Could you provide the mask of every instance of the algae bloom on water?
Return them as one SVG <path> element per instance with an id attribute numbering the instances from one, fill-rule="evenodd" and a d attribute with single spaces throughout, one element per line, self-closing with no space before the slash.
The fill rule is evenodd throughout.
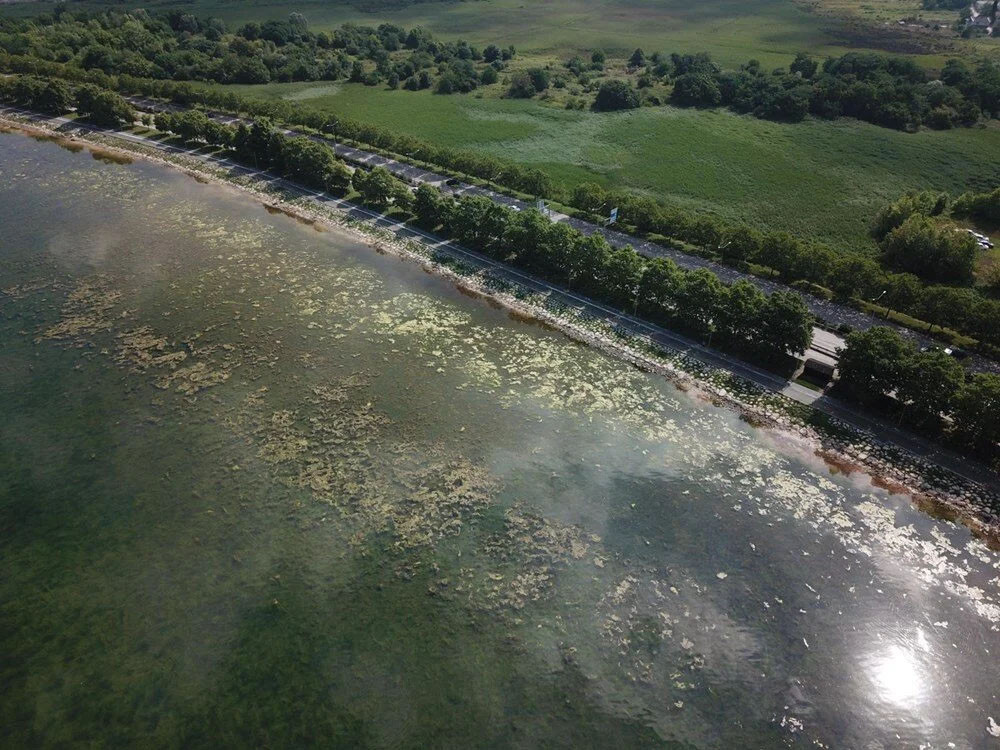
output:
<path id="1" fill-rule="evenodd" d="M 341 231 L 318 232 L 250 199 L 147 163 L 109 163 L 15 134 L 2 134 L 0 158 L 0 579 L 0 729 L 5 747 L 919 747 L 989 747 L 1000 719 L 1000 556 L 959 526 L 921 514 L 908 499 L 828 468 L 735 415 L 550 330 L 518 319 Z"/>

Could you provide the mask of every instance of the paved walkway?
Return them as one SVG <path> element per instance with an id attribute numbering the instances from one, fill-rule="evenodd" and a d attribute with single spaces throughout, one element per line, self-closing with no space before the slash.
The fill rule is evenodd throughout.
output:
<path id="1" fill-rule="evenodd" d="M 322 206 L 340 211 L 352 218 L 367 221 L 381 228 L 388 229 L 401 239 L 417 241 L 435 250 L 503 277 L 589 315 L 634 333 L 648 337 L 663 349 L 685 355 L 712 367 L 728 371 L 769 390 L 780 393 L 872 434 L 913 454 L 927 459 L 963 477 L 1000 491 L 1000 477 L 979 464 L 968 460 L 956 453 L 910 433 L 898 429 L 883 420 L 863 414 L 851 406 L 716 350 L 710 349 L 700 343 L 524 273 L 434 235 L 344 199 L 304 188 L 283 178 L 204 152 L 202 148 L 187 149 L 138 134 L 100 128 L 63 117 L 48 117 L 14 107 L 0 107 L 0 113 L 14 113 L 69 134 L 76 130 L 94 132 L 151 147 L 168 153 L 179 154 L 207 163 L 228 168 L 232 176 L 253 179 L 275 186 Z"/>
<path id="2" fill-rule="evenodd" d="M 286 135 L 302 135 L 332 147 L 337 155 L 346 161 L 369 168 L 380 166 L 413 184 L 426 183 L 452 195 L 478 195 L 518 210 L 533 208 L 533 204 L 484 188 L 457 181 L 429 170 L 335 141 L 330 137 L 317 136 L 290 129 L 283 129 Z M 629 246 L 642 256 L 669 258 L 681 267 L 689 270 L 707 268 L 728 284 L 742 279 L 755 285 L 767 294 L 791 288 L 786 285 L 745 273 L 728 266 L 635 237 L 631 235 L 563 214 L 553 212 L 550 217 L 555 221 L 564 221 L 586 235 L 601 233 L 613 246 Z M 812 313 L 830 325 L 848 325 L 855 329 L 864 330 L 874 326 L 890 326 L 920 346 L 940 346 L 940 342 L 916 331 L 844 305 L 799 292 Z M 811 348 L 803 355 L 826 361 L 835 356 L 835 349 L 844 345 L 843 337 L 816 326 L 813 339 L 821 338 L 826 342 L 822 348 Z M 148 111 L 184 111 L 184 107 L 143 97 L 126 97 L 138 108 Z M 1000 373 L 1000 363 L 974 354 L 968 361 L 970 369 Z M 248 121 L 223 113 L 208 111 L 207 115 L 220 122 L 233 125 Z"/>

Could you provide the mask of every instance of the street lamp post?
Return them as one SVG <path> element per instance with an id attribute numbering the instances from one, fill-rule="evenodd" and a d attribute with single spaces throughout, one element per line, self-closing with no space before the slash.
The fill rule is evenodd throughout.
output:
<path id="1" fill-rule="evenodd" d="M 872 303 L 876 303 L 880 300 L 887 294 L 888 290 L 884 289 L 878 296 L 872 299 Z M 885 307 L 886 312 L 884 316 L 888 321 L 891 310 L 887 304 Z"/>

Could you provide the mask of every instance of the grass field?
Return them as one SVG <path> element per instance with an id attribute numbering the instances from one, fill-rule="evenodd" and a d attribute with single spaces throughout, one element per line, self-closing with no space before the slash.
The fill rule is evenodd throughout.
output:
<path id="1" fill-rule="evenodd" d="M 908 189 L 928 187 L 956 193 L 971 188 L 980 190 L 1000 184 L 1000 127 L 909 134 L 848 120 L 779 124 L 730 113 L 659 107 L 616 113 L 568 111 L 533 101 L 467 96 L 441 96 L 350 84 L 299 84 L 232 87 L 260 98 L 285 98 L 382 126 L 442 145 L 475 149 L 540 167 L 568 185 L 590 180 L 612 187 L 626 187 L 666 197 L 682 205 L 728 218 L 817 237 L 841 247 L 866 245 L 866 225 L 875 209 Z"/>
<path id="2" fill-rule="evenodd" d="M 232 88 L 263 98 L 283 98 L 374 123 L 442 145 L 475 149 L 540 167 L 568 186 L 589 179 L 607 186 L 645 191 L 691 208 L 763 227 L 785 229 L 842 247 L 867 247 L 866 226 L 878 206 L 911 188 L 934 188 L 956 193 L 969 188 L 982 190 L 1000 185 L 1000 127 L 906 134 L 848 120 L 784 125 L 731 114 L 659 107 L 612 114 L 570 111 L 558 106 L 568 91 L 553 91 L 554 103 L 501 99 L 502 83 L 468 95 L 440 96 L 352 84 L 304 83 Z M 647 51 L 707 51 L 728 66 L 756 57 L 766 66 L 785 65 L 796 51 L 807 50 L 816 55 L 840 55 L 849 48 L 891 46 L 904 32 L 884 26 L 887 18 L 920 14 L 918 0 L 756 0 L 750 4 L 724 0 L 710 4 L 673 0 L 473 0 L 465 2 L 423 2 L 393 11 L 363 12 L 347 2 L 228 0 L 94 2 L 85 0 L 72 7 L 146 7 L 154 11 L 177 8 L 203 15 L 218 15 L 234 27 L 250 19 L 285 18 L 292 9 L 304 13 L 314 28 L 332 28 L 349 21 L 373 25 L 387 20 L 407 27 L 421 25 L 446 39 L 463 38 L 480 45 L 513 43 L 520 52 L 514 64 L 560 64 L 575 51 L 601 48 L 618 58 L 639 45 Z M 52 5 L 45 2 L 0 5 L 0 13 L 35 13 Z M 941 64 L 946 56 L 939 51 L 916 58 L 932 68 Z"/>
<path id="3" fill-rule="evenodd" d="M 751 3 L 728 0 L 700 4 L 685 0 L 469 0 L 465 2 L 424 2 L 400 9 L 364 12 L 345 2 L 257 0 L 196 0 L 192 2 L 126 0 L 113 2 L 73 2 L 73 8 L 145 7 L 151 10 L 180 9 L 202 15 L 215 15 L 236 26 L 248 20 L 284 19 L 292 9 L 303 13 L 314 27 L 329 29 L 348 21 L 372 25 L 385 21 L 409 27 L 420 25 L 445 38 L 464 38 L 476 44 L 512 44 L 524 52 L 569 56 L 573 51 L 599 48 L 621 56 L 638 46 L 649 52 L 709 52 L 724 65 L 735 65 L 755 57 L 768 67 L 787 64 L 796 51 L 807 50 L 818 56 L 843 54 L 847 47 L 859 49 L 885 46 L 906 50 L 884 32 L 871 28 L 859 33 L 855 15 L 845 20 L 835 16 L 812 13 L 804 2 L 793 0 L 755 0 Z M 0 13 L 29 14 L 53 7 L 51 2 L 0 5 Z M 897 4 L 919 12 L 919 0 L 891 0 Z M 939 65 L 944 58 L 938 53 L 926 59 L 930 65 Z"/>

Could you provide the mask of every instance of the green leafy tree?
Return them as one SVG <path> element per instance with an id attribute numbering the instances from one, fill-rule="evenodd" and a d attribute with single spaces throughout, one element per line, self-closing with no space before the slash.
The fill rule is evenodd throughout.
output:
<path id="1" fill-rule="evenodd" d="M 872 221 L 870 229 L 872 235 L 877 240 L 881 240 L 890 232 L 900 226 L 909 218 L 914 215 L 933 216 L 941 215 L 948 207 L 948 194 L 929 191 L 918 192 L 914 191 L 906 194 L 895 201 L 882 207 Z"/>
<path id="2" fill-rule="evenodd" d="M 325 187 L 328 191 L 338 194 L 346 193 L 351 185 L 353 176 L 352 172 L 343 162 L 337 161 L 326 174 Z"/>
<path id="3" fill-rule="evenodd" d="M 396 193 L 396 180 L 384 167 L 376 167 L 369 172 L 359 169 L 354 172 L 353 179 L 353 184 L 365 203 L 378 208 L 384 208 L 391 202 Z"/>
<path id="4" fill-rule="evenodd" d="M 901 384 L 906 363 L 915 353 L 914 347 L 891 328 L 876 326 L 864 331 L 854 331 L 846 337 L 844 349 L 840 352 L 839 363 L 840 382 L 850 393 L 863 402 L 872 402 L 897 389 Z"/>
<path id="5" fill-rule="evenodd" d="M 665 258 L 654 258 L 647 263 L 641 280 L 638 310 L 644 316 L 662 323 L 673 315 L 676 305 L 677 296 L 684 279 L 684 274 L 673 260 Z"/>
<path id="6" fill-rule="evenodd" d="M 997 461 L 1000 438 L 1000 376 L 990 373 L 976 373 L 967 379 L 956 400 L 954 409 L 955 431 L 960 440 L 972 446 L 995 465 Z"/>
<path id="7" fill-rule="evenodd" d="M 249 127 L 242 123 L 238 126 L 233 141 L 233 145 L 238 159 L 244 163 L 253 165 L 259 169 L 268 169 L 271 165 L 272 142 L 275 138 L 276 132 L 270 120 L 266 118 L 255 118 Z"/>
<path id="8" fill-rule="evenodd" d="M 636 108 L 640 106 L 639 94 L 629 82 L 619 79 L 611 79 L 603 82 L 599 88 L 595 101 L 594 108 L 600 111 L 610 111 Z"/>
<path id="9" fill-rule="evenodd" d="M 601 276 L 604 294 L 604 298 L 625 310 L 632 311 L 636 305 L 640 282 L 644 268 L 642 258 L 630 247 L 624 246 L 611 250 Z"/>
<path id="10" fill-rule="evenodd" d="M 126 123 L 132 123 L 135 119 L 135 110 L 121 96 L 111 91 L 87 84 L 78 88 L 76 96 L 77 112 L 98 124 L 113 127 Z"/>
<path id="11" fill-rule="evenodd" d="M 578 271 L 575 265 L 582 236 L 579 232 L 563 222 L 548 222 L 545 245 L 547 257 L 546 262 L 550 275 L 557 280 L 562 281 L 570 288 Z"/>
<path id="12" fill-rule="evenodd" d="M 184 112 L 175 114 L 173 117 L 170 129 L 185 140 L 206 139 L 208 128 L 209 119 L 204 113 L 198 110 L 189 110 Z"/>
<path id="13" fill-rule="evenodd" d="M 964 371 L 961 365 L 952 357 L 941 350 L 913 353 L 904 363 L 897 392 L 897 397 L 917 420 L 924 423 L 937 423 L 941 415 L 950 413 L 964 383 Z"/>
<path id="14" fill-rule="evenodd" d="M 337 186 L 344 179 L 340 169 L 341 163 L 330 147 L 305 137 L 297 137 L 285 140 L 281 160 L 284 167 L 284 172 L 289 178 L 313 188 L 324 189 Z"/>
<path id="15" fill-rule="evenodd" d="M 576 281 L 581 289 L 586 292 L 600 292 L 599 282 L 600 276 L 610 257 L 611 247 L 602 235 L 595 233 L 583 238 L 579 244 L 568 273 L 571 278 Z"/>
<path id="16" fill-rule="evenodd" d="M 929 323 L 928 331 L 936 325 L 943 327 L 963 328 L 979 298 L 973 290 L 944 286 L 933 286 L 925 289 L 922 295 L 920 309 L 921 317 Z"/>
<path id="17" fill-rule="evenodd" d="M 800 75 L 804 79 L 812 79 L 818 68 L 817 62 L 813 60 L 804 52 L 799 52 L 789 67 L 791 73 Z"/>
<path id="18" fill-rule="evenodd" d="M 392 197 L 392 203 L 394 207 L 405 212 L 412 212 L 415 205 L 415 197 L 413 192 L 407 184 L 401 180 L 394 178 L 394 183 Z"/>
<path id="19" fill-rule="evenodd" d="M 919 304 L 923 290 L 923 285 L 915 275 L 907 273 L 899 273 L 897 274 L 888 274 L 885 278 L 885 295 L 882 301 L 886 308 L 886 317 L 892 310 L 905 311 L 914 310 Z"/>
<path id="20" fill-rule="evenodd" d="M 759 262 L 776 270 L 787 281 L 793 280 L 791 274 L 797 256 L 801 251 L 799 242 L 787 232 L 770 232 L 764 235 L 760 253 Z"/>
<path id="21" fill-rule="evenodd" d="M 975 239 L 967 233 L 948 223 L 941 223 L 921 214 L 914 214 L 887 234 L 881 245 L 884 262 L 892 267 L 936 282 L 967 284 L 972 282 L 977 247 Z"/>
<path id="22" fill-rule="evenodd" d="M 995 347 L 1000 347 L 1000 301 L 983 299 L 976 302 L 969 312 L 966 324 L 967 330 L 982 343 Z"/>
<path id="23" fill-rule="evenodd" d="M 519 213 L 512 217 L 507 228 L 504 243 L 515 255 L 518 265 L 533 271 L 542 271 L 547 268 L 547 240 L 549 220 L 537 210 L 533 208 Z"/>
<path id="24" fill-rule="evenodd" d="M 731 264 L 745 263 L 758 257 L 762 247 L 762 238 L 759 232 L 745 226 L 741 226 L 725 234 L 720 247 L 720 252 L 724 261 Z"/>
<path id="25" fill-rule="evenodd" d="M 535 91 L 540 93 L 549 87 L 550 79 L 548 71 L 542 68 L 535 67 L 528 70 L 527 74 L 530 79 Z"/>
<path id="26" fill-rule="evenodd" d="M 503 240 L 509 233 L 509 226 L 515 212 L 485 197 L 480 196 L 462 197 L 456 202 L 448 216 L 448 229 L 460 243 L 503 259 L 515 249 L 507 247 Z"/>
<path id="27" fill-rule="evenodd" d="M 686 273 L 677 294 L 676 318 L 686 327 L 693 332 L 700 335 L 707 335 L 714 331 L 714 325 L 727 293 L 727 289 L 720 281 L 717 276 L 706 269 L 701 268 Z"/>
<path id="28" fill-rule="evenodd" d="M 824 284 L 830 279 L 833 272 L 843 254 L 834 252 L 825 246 L 817 243 L 800 244 L 797 252 L 793 254 L 791 265 L 788 272 L 788 277 L 797 280 L 804 280 L 819 284 Z M 876 266 L 875 276 L 880 274 Z"/>
<path id="29" fill-rule="evenodd" d="M 534 83 L 528 73 L 522 71 L 516 73 L 512 76 L 510 85 L 508 89 L 508 96 L 515 98 L 529 98 L 533 96 L 537 93 Z"/>
<path id="30" fill-rule="evenodd" d="M 597 213 L 606 211 L 609 197 L 607 192 L 601 186 L 594 183 L 579 183 L 574 187 L 572 195 L 572 202 L 574 206 L 588 212 Z"/>
<path id="31" fill-rule="evenodd" d="M 955 200 L 952 209 L 952 213 L 957 216 L 971 216 L 992 223 L 1000 223 L 1000 187 L 989 192 L 976 194 L 970 192 L 964 193 Z"/>
<path id="32" fill-rule="evenodd" d="M 439 190 L 425 183 L 421 183 L 415 190 L 413 210 L 417 218 L 418 223 L 425 228 L 432 229 L 443 221 L 443 199 Z"/>
<path id="33" fill-rule="evenodd" d="M 718 330 L 724 341 L 738 348 L 747 349 L 756 338 L 760 330 L 763 311 L 768 302 L 767 298 L 755 284 L 745 280 L 739 280 L 729 287 L 725 305 L 720 307 L 717 323 Z"/>
<path id="34" fill-rule="evenodd" d="M 13 93 L 14 100 L 29 107 L 33 107 L 37 106 L 44 93 L 46 83 L 45 79 L 27 75 L 18 75 L 13 80 L 11 89 Z"/>
<path id="35" fill-rule="evenodd" d="M 801 354 L 808 348 L 812 341 L 814 317 L 799 294 L 787 291 L 777 291 L 772 293 L 761 311 L 756 339 L 766 353 L 773 356 L 782 356 L 789 352 L 795 355 Z"/>
<path id="36" fill-rule="evenodd" d="M 36 106 L 43 111 L 55 114 L 61 114 L 69 111 L 74 105 L 74 97 L 68 85 L 60 79 L 48 79 L 38 95 Z"/>
<path id="37" fill-rule="evenodd" d="M 680 106 L 703 107 L 711 107 L 718 106 L 722 100 L 722 95 L 718 83 L 712 75 L 706 72 L 690 72 L 677 77 L 671 96 L 671 101 Z"/>
<path id="38" fill-rule="evenodd" d="M 869 258 L 856 253 L 844 253 L 838 255 L 834 260 L 828 275 L 827 284 L 837 297 L 841 299 L 848 299 L 853 296 L 870 299 L 881 280 L 882 272 L 877 263 Z"/>

